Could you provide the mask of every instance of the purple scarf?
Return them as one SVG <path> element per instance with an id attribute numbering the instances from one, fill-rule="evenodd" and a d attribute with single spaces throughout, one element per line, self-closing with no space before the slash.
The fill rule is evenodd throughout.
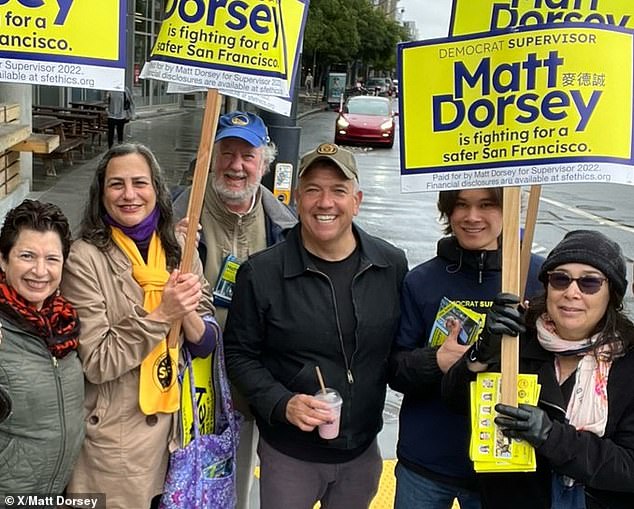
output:
<path id="1" fill-rule="evenodd" d="M 138 224 L 131 227 L 123 226 L 116 221 L 107 213 L 102 217 L 107 225 L 118 228 L 127 236 L 134 241 L 144 259 L 147 259 L 147 253 L 152 236 L 158 227 L 159 213 L 158 205 L 150 214 Z"/>

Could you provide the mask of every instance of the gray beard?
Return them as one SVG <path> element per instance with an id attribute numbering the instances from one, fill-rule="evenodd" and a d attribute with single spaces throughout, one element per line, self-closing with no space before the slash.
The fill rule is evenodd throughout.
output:
<path id="1" fill-rule="evenodd" d="M 215 175 L 212 175 L 213 181 L 213 187 L 222 202 L 230 204 L 242 204 L 251 201 L 253 197 L 259 188 L 260 183 L 248 184 L 244 190 L 236 191 L 225 188 L 223 185 L 219 185 L 217 180 L 215 179 Z"/>

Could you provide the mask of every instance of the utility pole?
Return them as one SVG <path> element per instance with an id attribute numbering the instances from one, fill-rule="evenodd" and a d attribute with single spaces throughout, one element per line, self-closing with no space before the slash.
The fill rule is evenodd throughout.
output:
<path id="1" fill-rule="evenodd" d="M 289 205 L 294 204 L 294 189 L 296 185 L 299 155 L 299 147 L 301 132 L 301 127 L 297 126 L 297 110 L 301 71 L 301 65 L 297 65 L 295 71 L 294 88 L 292 92 L 292 103 L 290 117 L 260 109 L 259 114 L 267 125 L 270 139 L 276 144 L 278 151 L 277 157 L 271 166 L 271 171 L 262 177 L 262 183 L 277 196 L 279 200 Z M 301 52 L 297 61 L 301 63 Z"/>

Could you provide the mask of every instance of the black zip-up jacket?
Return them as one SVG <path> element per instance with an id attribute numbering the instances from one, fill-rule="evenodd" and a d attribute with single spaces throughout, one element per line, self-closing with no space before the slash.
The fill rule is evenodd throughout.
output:
<path id="1" fill-rule="evenodd" d="M 546 442 L 536 450 L 537 458 L 537 471 L 532 473 L 483 474 L 478 476 L 481 489 L 483 507 L 489 509 L 551 509 L 551 475 L 553 471 L 568 476 L 585 485 L 587 509 L 634 509 L 634 350 L 629 350 L 625 356 L 615 359 L 610 370 L 607 389 L 608 403 L 608 419 L 604 435 L 600 437 L 589 431 L 579 431 L 565 422 L 566 402 L 556 378 L 553 354 L 543 349 L 537 341 L 534 330 L 529 330 L 520 340 L 520 372 L 537 374 L 541 389 L 538 406 L 546 411 L 553 422 L 553 428 Z M 449 370 L 443 379 L 443 399 L 457 410 L 468 411 L 468 381 L 476 377 L 469 371 L 466 356 Z M 499 366 L 492 366 L 489 371 L 499 371 Z"/>
<path id="2" fill-rule="evenodd" d="M 254 255 L 240 267 L 225 331 L 226 363 L 230 379 L 247 399 L 254 413 L 261 435 L 272 446 L 285 454 L 304 460 L 331 463 L 346 461 L 350 454 L 359 454 L 372 442 L 382 426 L 382 413 L 386 389 L 386 368 L 391 345 L 398 323 L 400 311 L 399 298 L 402 281 L 407 269 L 407 262 L 403 252 L 385 241 L 371 236 L 352 225 L 360 250 L 360 264 L 352 284 L 352 297 L 356 321 L 355 348 L 348 362 L 344 353 L 333 287 L 328 277 L 317 269 L 302 244 L 299 224 L 289 232 L 286 240 Z M 318 364 L 327 385 L 339 391 L 343 399 L 339 437 L 332 440 L 322 440 L 316 431 L 304 433 L 285 419 L 286 404 L 294 394 L 314 394 L 320 389 L 315 371 Z"/>

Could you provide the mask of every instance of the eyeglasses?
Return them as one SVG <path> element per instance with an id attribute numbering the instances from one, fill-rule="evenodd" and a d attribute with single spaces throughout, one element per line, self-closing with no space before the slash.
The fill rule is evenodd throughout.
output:
<path id="1" fill-rule="evenodd" d="M 571 277 L 567 272 L 553 271 L 548 273 L 548 283 L 556 290 L 566 290 L 575 280 L 580 291 L 585 294 L 594 294 L 600 291 L 603 284 L 607 279 L 606 277 L 595 275 L 586 275 L 576 278 Z"/>

